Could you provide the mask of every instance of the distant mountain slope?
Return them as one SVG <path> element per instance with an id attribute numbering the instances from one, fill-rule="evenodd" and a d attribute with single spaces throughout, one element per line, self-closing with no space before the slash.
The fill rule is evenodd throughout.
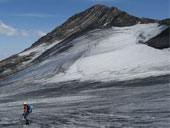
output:
<path id="1" fill-rule="evenodd" d="M 19 72 L 24 69 L 45 60 L 50 56 L 56 55 L 73 47 L 74 45 L 73 41 L 79 37 L 80 37 L 93 30 L 100 29 L 104 30 L 105 29 L 111 28 L 112 26 L 119 27 L 132 26 L 139 23 L 144 24 L 153 23 L 157 23 L 163 26 L 166 25 L 168 28 L 169 24 L 169 19 L 163 20 L 156 20 L 145 18 L 140 18 L 133 16 L 114 7 L 109 8 L 103 5 L 96 5 L 80 13 L 76 14 L 68 19 L 66 22 L 49 33 L 45 36 L 41 38 L 32 45 L 32 46 L 20 53 L 12 56 L 0 62 L 0 79 L 2 79 L 8 76 L 16 73 Z M 82 51 L 81 50 L 82 54 L 75 58 L 79 58 L 83 53 L 83 52 L 88 49 L 86 49 Z M 70 64 L 68 65 L 70 65 L 74 62 L 70 62 Z M 104 35 L 101 35 L 101 39 L 102 37 Z M 161 33 L 163 30 L 159 32 Z M 151 46 L 153 45 L 148 45 Z M 64 63 L 63 61 L 62 64 Z"/>

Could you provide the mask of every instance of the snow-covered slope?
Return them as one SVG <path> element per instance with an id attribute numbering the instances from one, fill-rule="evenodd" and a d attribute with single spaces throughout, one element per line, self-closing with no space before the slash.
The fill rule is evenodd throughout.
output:
<path id="1" fill-rule="evenodd" d="M 62 41 L 57 41 L 51 44 L 48 44 L 44 43 L 37 46 L 33 48 L 22 52 L 17 55 L 22 56 L 27 56 L 33 53 L 34 53 L 34 56 L 29 60 L 24 62 L 23 64 L 31 62 L 38 57 L 45 51 L 51 48 L 55 45 L 59 43 L 60 42 Z"/>
<path id="2" fill-rule="evenodd" d="M 141 18 L 133 16 L 115 7 L 109 7 L 102 5 L 94 5 L 84 11 L 74 15 L 61 25 L 57 27 L 46 35 L 42 37 L 34 43 L 28 48 L 22 52 L 14 55 L 0 62 L 0 80 L 13 76 L 18 78 L 18 74 L 23 74 L 20 76 L 31 76 L 36 74 L 36 77 L 40 78 L 50 76 L 50 77 L 62 72 L 67 73 L 63 75 L 69 74 L 73 71 L 69 66 L 77 67 L 73 65 L 77 60 L 81 58 L 82 64 L 86 63 L 84 57 L 93 58 L 89 56 L 93 55 L 97 58 L 102 59 L 95 54 L 101 54 L 112 53 L 108 51 L 118 50 L 120 48 L 124 49 L 128 46 L 137 43 L 145 43 L 151 47 L 163 49 L 164 48 L 169 48 L 169 23 L 170 19 L 158 20 L 151 19 L 147 18 Z M 82 69 L 89 66 L 80 64 L 79 66 L 84 75 L 75 70 L 73 74 L 73 78 L 85 78 L 84 76 L 90 75 L 90 77 L 99 72 L 94 71 L 86 73 Z M 103 68 L 110 65 L 98 66 L 103 73 Z M 96 62 L 99 60 L 92 59 Z M 74 77 L 74 75 L 78 76 L 80 77 Z M 164 25 L 167 26 L 166 30 Z M 115 28 L 117 27 L 123 27 L 121 28 Z M 39 69 L 41 70 L 39 75 Z M 151 37 L 155 37 L 154 39 Z M 147 40 L 151 38 L 151 40 Z M 154 23 L 156 24 L 149 24 Z"/>
<path id="3" fill-rule="evenodd" d="M 152 48 L 141 42 L 145 42 L 150 39 L 154 37 L 160 33 L 168 27 L 164 25 L 160 25 L 156 23 L 151 23 L 149 24 L 137 24 L 133 26 L 127 27 L 114 27 L 102 29 L 96 29 L 89 32 L 85 34 L 70 41 L 62 42 L 54 46 L 41 55 L 39 57 L 40 62 L 32 66 L 12 77 L 13 80 L 19 80 L 39 82 L 57 82 L 73 80 L 96 80 L 100 81 L 121 80 L 130 79 L 160 75 L 169 74 L 169 49 L 165 49 L 161 50 Z M 57 46 L 60 45 L 60 48 Z"/>
<path id="4" fill-rule="evenodd" d="M 100 33 L 92 33 L 100 36 L 105 36 L 100 40 L 95 42 L 95 46 L 92 47 L 79 59 L 65 72 L 67 73 L 62 73 L 58 74 L 49 81 L 56 82 L 62 79 L 63 80 L 68 79 L 68 80 L 72 79 L 91 80 L 120 80 L 129 79 L 159 75 L 165 74 L 169 74 L 169 49 L 159 50 L 148 46 L 144 44 L 140 44 L 139 41 L 145 42 L 158 34 L 166 28 L 165 26 L 160 26 L 157 24 L 139 24 L 129 27 L 113 27 L 108 30 L 106 30 L 108 34 L 104 35 Z"/>
<path id="5" fill-rule="evenodd" d="M 16 73 L 32 65 L 34 60 L 39 57 L 42 53 L 51 48 L 55 45 L 59 43 L 61 41 L 57 40 L 59 41 L 56 41 L 51 44 L 44 43 L 32 48 L 29 48 L 18 54 L 12 56 L 0 62 L 0 80 L 8 76 Z"/>

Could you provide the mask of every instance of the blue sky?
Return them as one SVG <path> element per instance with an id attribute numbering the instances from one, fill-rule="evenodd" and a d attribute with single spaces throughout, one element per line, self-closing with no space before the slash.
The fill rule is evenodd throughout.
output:
<path id="1" fill-rule="evenodd" d="M 96 4 L 103 4 L 110 7 L 113 6 L 117 7 L 121 10 L 125 11 L 133 15 L 140 17 L 144 17 L 158 19 L 163 19 L 169 17 L 169 0 L 0 0 L 0 60 L 1 60 L 13 54 L 21 51 L 28 47 L 38 39 L 45 34 L 49 32 L 59 25 L 60 25 L 65 21 L 71 16 L 76 13 L 80 12 Z"/>

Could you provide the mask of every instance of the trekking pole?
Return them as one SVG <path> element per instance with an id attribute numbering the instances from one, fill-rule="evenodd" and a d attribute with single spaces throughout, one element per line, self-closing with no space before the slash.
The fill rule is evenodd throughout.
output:
<path id="1" fill-rule="evenodd" d="M 22 121 L 22 119 L 24 115 L 25 114 L 22 114 L 21 119 Z"/>

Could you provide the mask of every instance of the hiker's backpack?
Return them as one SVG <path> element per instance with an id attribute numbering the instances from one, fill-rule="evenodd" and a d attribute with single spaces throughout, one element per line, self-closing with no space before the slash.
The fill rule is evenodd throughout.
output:
<path id="1" fill-rule="evenodd" d="M 33 108 L 33 105 L 31 104 L 29 104 L 27 105 L 28 109 L 27 108 L 28 113 L 31 113 Z"/>

